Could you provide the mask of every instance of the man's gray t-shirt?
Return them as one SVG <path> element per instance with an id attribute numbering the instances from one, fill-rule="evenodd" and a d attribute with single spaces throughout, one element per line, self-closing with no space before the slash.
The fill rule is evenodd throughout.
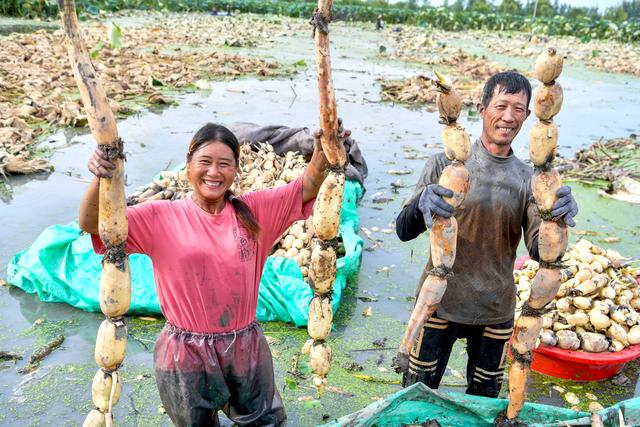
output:
<path id="1" fill-rule="evenodd" d="M 510 153 L 508 157 L 500 157 L 490 154 L 479 140 L 473 144 L 471 157 L 465 164 L 470 174 L 470 189 L 463 203 L 456 209 L 455 216 L 458 222 L 458 235 L 456 259 L 453 268 L 453 276 L 447 280 L 447 289 L 437 310 L 438 317 L 459 323 L 477 325 L 501 323 L 510 320 L 514 315 L 516 291 L 513 278 L 513 269 L 517 248 L 523 232 L 526 246 L 531 254 L 536 243 L 540 221 L 536 206 L 532 200 L 530 183 L 533 169 Z M 398 230 L 420 223 L 424 226 L 420 212 L 417 208 L 417 201 L 424 188 L 430 183 L 437 183 L 443 169 L 451 163 L 442 152 L 428 159 L 413 195 L 397 219 L 406 223 L 397 225 Z M 420 280 L 419 287 L 433 266 L 430 258 Z"/>

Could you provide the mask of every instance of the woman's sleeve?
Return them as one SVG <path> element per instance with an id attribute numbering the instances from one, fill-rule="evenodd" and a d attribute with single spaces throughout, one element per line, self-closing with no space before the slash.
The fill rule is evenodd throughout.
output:
<path id="1" fill-rule="evenodd" d="M 128 229 L 128 233 L 125 250 L 127 254 L 134 253 L 141 253 L 151 255 L 153 250 L 153 237 L 155 233 L 155 225 L 157 214 L 158 203 L 164 202 L 145 202 L 127 208 Z M 105 247 L 98 235 L 91 235 L 94 251 L 98 254 L 103 254 L 105 251 Z"/>
<path id="2" fill-rule="evenodd" d="M 268 244 L 272 244 L 293 222 L 307 218 L 311 215 L 315 198 L 304 203 L 302 197 L 302 192 L 303 175 L 290 183 L 273 188 L 251 192 L 240 197 L 250 207 L 256 218 L 261 228 L 261 239 Z"/>

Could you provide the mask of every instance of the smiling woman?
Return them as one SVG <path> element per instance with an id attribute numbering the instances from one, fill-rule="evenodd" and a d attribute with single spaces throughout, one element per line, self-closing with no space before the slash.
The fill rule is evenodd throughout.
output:
<path id="1" fill-rule="evenodd" d="M 236 178 L 240 152 L 238 141 L 233 133 L 223 126 L 212 124 L 206 124 L 193 137 L 189 146 L 187 157 L 186 170 L 189 181 L 194 191 L 192 197 L 193 201 L 203 210 L 212 214 L 220 214 L 225 206 L 227 201 L 231 201 L 243 226 L 254 236 L 258 234 L 260 228 L 250 208 L 229 190 Z"/>
<path id="2" fill-rule="evenodd" d="M 285 185 L 235 196 L 230 190 L 237 173 L 240 147 L 235 135 L 222 125 L 208 123 L 196 132 L 190 143 L 186 157 L 186 171 L 193 190 L 191 197 L 174 201 L 159 200 L 128 207 L 129 232 L 126 245 L 126 253 L 143 253 L 151 257 L 160 305 L 167 322 L 156 343 L 154 361 L 157 383 L 164 407 L 175 425 L 210 425 L 213 418 L 217 424 L 217 413 L 221 408 L 238 425 L 280 425 L 286 417 L 280 396 L 275 387 L 271 354 L 261 328 L 256 321 L 258 289 L 265 261 L 275 241 L 293 222 L 309 217 L 314 200 L 323 181 L 327 161 L 321 149 L 315 148 L 309 165 L 301 177 Z M 98 147 L 89 162 L 89 169 L 96 177 L 83 197 L 80 210 L 80 227 L 92 234 L 94 249 L 101 254 L 105 249 L 97 234 L 99 178 L 111 175 L 114 165 Z"/>
<path id="3" fill-rule="evenodd" d="M 224 206 L 224 195 L 233 183 L 237 168 L 237 154 L 224 142 L 218 138 L 208 140 L 209 142 L 197 144 L 192 142 L 193 147 L 187 156 L 187 163 L 186 167 L 187 175 L 194 191 L 193 199 L 202 209 L 211 213 L 219 213 Z"/>

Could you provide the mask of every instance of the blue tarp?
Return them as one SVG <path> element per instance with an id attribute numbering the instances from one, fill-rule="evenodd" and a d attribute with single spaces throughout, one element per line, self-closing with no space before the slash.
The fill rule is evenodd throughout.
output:
<path id="1" fill-rule="evenodd" d="M 508 405 L 508 400 L 469 395 L 458 392 L 434 390 L 421 383 L 417 383 L 378 401 L 358 411 L 340 418 L 324 425 L 324 427 L 395 427 L 407 424 L 418 424 L 435 419 L 441 426 L 459 426 L 492 427 L 495 419 L 500 413 L 504 413 Z M 580 412 L 548 405 L 526 402 L 518 418 L 530 427 L 591 426 L 590 412 Z M 620 413 L 626 426 L 640 426 L 640 398 L 633 398 L 597 412 L 601 417 L 604 427 L 618 427 Z"/>

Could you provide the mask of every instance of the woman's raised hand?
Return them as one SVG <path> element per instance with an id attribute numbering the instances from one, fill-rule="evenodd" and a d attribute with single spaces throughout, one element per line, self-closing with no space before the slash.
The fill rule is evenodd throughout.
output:
<path id="1" fill-rule="evenodd" d="M 90 172 L 94 175 L 99 178 L 112 178 L 112 172 L 116 167 L 114 163 L 109 160 L 106 154 L 100 147 L 96 147 L 90 158 L 88 162 L 88 168 Z"/>

